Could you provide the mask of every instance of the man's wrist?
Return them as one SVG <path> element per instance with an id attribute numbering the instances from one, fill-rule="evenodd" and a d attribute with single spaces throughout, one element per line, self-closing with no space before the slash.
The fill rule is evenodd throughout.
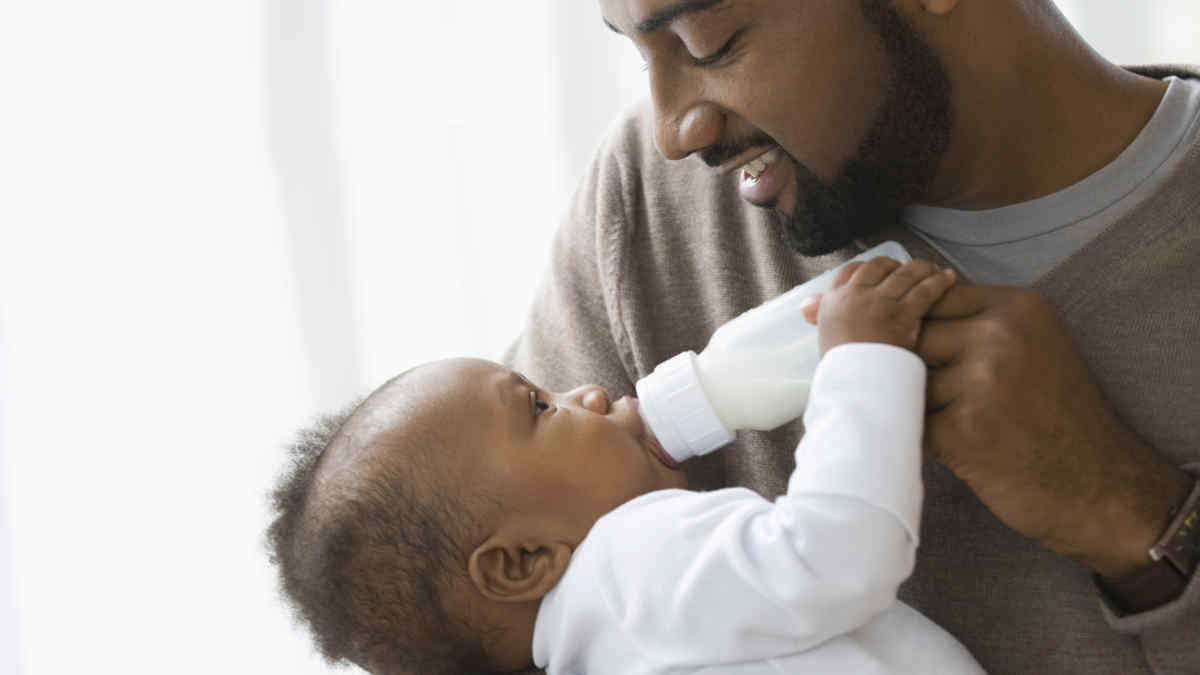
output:
<path id="1" fill-rule="evenodd" d="M 1123 614 L 1141 613 L 1168 603 L 1180 595 L 1193 575 L 1200 556 L 1200 482 L 1189 476 L 1187 492 L 1168 513 L 1166 525 L 1160 530 L 1153 543 L 1148 547 L 1140 565 L 1118 576 L 1097 575 L 1096 582 L 1113 607 Z"/>
<path id="2" fill-rule="evenodd" d="M 1196 479 L 1176 466 L 1168 466 L 1152 474 L 1145 472 L 1110 493 L 1102 530 L 1106 543 L 1102 550 L 1085 562 L 1102 577 L 1112 579 L 1127 577 L 1147 568 L 1153 563 L 1148 553 L 1170 524 L 1175 514 L 1188 498 L 1195 484 Z"/>

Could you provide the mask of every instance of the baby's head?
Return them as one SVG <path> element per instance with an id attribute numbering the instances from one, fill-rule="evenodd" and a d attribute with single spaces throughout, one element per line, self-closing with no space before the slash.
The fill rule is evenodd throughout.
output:
<path id="1" fill-rule="evenodd" d="M 684 475 L 661 462 L 644 430 L 633 398 L 612 402 L 602 389 L 589 385 L 561 394 L 543 391 L 512 371 L 484 360 L 456 359 L 423 365 L 388 381 L 349 413 L 324 419 L 300 435 L 292 450 L 293 464 L 272 495 L 276 518 L 267 535 L 273 561 L 279 566 L 283 589 L 299 617 L 310 627 L 323 654 L 332 661 L 352 661 L 376 673 L 504 672 L 528 666 L 534 619 L 541 600 L 563 575 L 572 553 L 598 518 L 630 499 L 655 490 L 686 486 Z"/>

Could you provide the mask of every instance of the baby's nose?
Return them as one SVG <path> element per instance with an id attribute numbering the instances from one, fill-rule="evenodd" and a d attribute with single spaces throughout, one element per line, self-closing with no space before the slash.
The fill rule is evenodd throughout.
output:
<path id="1" fill-rule="evenodd" d="M 578 388 L 573 393 L 573 398 L 577 401 L 579 405 L 595 413 L 604 414 L 608 412 L 610 405 L 610 401 L 608 395 L 601 387 L 593 385 L 589 385 Z"/>

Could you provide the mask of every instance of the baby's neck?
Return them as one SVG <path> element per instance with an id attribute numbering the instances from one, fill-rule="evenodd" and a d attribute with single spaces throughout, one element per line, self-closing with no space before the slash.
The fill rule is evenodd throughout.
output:
<path id="1" fill-rule="evenodd" d="M 475 615 L 483 622 L 479 627 L 487 631 L 488 641 L 485 647 L 490 662 L 498 672 L 509 672 L 523 670 L 533 664 L 532 645 L 537 614 L 540 606 L 540 601 L 519 604 L 509 603 L 486 602 L 487 608 Z"/>

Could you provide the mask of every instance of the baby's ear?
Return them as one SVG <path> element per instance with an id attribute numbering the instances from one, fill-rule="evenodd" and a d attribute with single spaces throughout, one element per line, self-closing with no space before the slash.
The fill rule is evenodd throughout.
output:
<path id="1" fill-rule="evenodd" d="M 501 536 L 494 536 L 477 547 L 471 555 L 468 563 L 470 576 L 475 587 L 482 596 L 497 602 L 526 602 L 540 599 L 554 587 L 565 572 L 572 553 L 571 547 L 562 542 L 517 542 Z"/>

